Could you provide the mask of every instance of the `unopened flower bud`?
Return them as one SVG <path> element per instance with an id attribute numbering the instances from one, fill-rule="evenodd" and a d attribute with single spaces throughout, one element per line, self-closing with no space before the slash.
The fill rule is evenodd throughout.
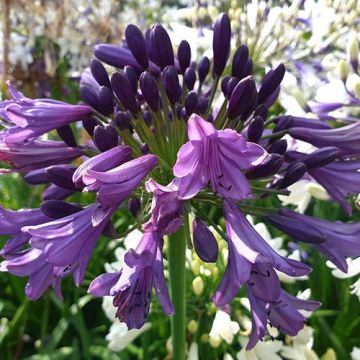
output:
<path id="1" fill-rule="evenodd" d="M 181 73 L 184 74 L 186 70 L 190 65 L 191 57 L 191 49 L 189 44 L 186 40 L 182 40 L 179 45 L 177 55 L 179 63 Z"/>
<path id="2" fill-rule="evenodd" d="M 172 67 L 174 64 L 174 55 L 171 41 L 169 36 L 167 32 L 163 26 L 159 24 L 155 24 L 151 29 L 150 35 L 151 49 L 151 54 L 153 58 L 153 61 L 163 69 L 167 66 L 171 65 Z"/>
<path id="3" fill-rule="evenodd" d="M 258 142 L 263 132 L 264 128 L 264 119 L 260 116 L 256 116 L 252 121 L 249 126 L 247 131 L 247 135 L 248 141 L 256 143 Z"/>
<path id="4" fill-rule="evenodd" d="M 290 165 L 283 178 L 278 184 L 278 188 L 283 189 L 281 188 L 286 188 L 293 184 L 302 178 L 306 171 L 306 165 L 302 162 L 297 162 L 299 163 L 294 163 Z"/>
<path id="5" fill-rule="evenodd" d="M 194 87 L 196 80 L 196 74 L 194 69 L 190 67 L 188 68 L 187 68 L 184 74 L 184 80 L 185 84 L 188 89 L 188 90 L 192 90 Z"/>
<path id="6" fill-rule="evenodd" d="M 146 70 L 149 64 L 148 57 L 146 48 L 145 41 L 144 37 L 140 29 L 136 25 L 130 24 L 126 26 L 125 32 L 125 36 L 126 42 L 132 54 L 139 65 L 141 65 Z"/>
<path id="7" fill-rule="evenodd" d="M 198 109 L 200 113 L 201 114 L 205 114 L 207 110 L 208 104 L 208 99 L 204 96 L 200 96 L 199 98 Z"/>
<path id="8" fill-rule="evenodd" d="M 308 169 L 318 168 L 326 165 L 332 162 L 339 156 L 340 152 L 340 151 L 337 147 L 333 147 L 329 146 L 329 147 L 320 148 L 309 155 L 304 161 L 304 162 Z"/>
<path id="9" fill-rule="evenodd" d="M 204 283 L 201 277 L 199 276 L 198 276 L 193 280 L 192 284 L 193 290 L 196 296 L 200 296 L 203 292 L 204 288 Z"/>
<path id="10" fill-rule="evenodd" d="M 135 95 L 137 91 L 138 81 L 138 74 L 134 68 L 130 66 L 126 66 L 124 69 L 124 73 L 128 79 L 134 92 Z"/>
<path id="11" fill-rule="evenodd" d="M 202 334 L 200 338 L 201 340 L 201 342 L 206 343 L 209 341 L 209 334 L 205 333 L 203 334 Z"/>
<path id="12" fill-rule="evenodd" d="M 266 162 L 257 166 L 253 168 L 248 171 L 247 176 L 250 179 L 254 179 L 261 178 L 273 175 L 274 174 L 279 170 L 284 160 L 284 156 L 277 154 L 271 154 Z"/>
<path id="13" fill-rule="evenodd" d="M 72 177 L 76 169 L 76 167 L 72 165 L 66 165 L 54 165 L 46 168 L 45 171 L 46 176 L 47 176 L 52 183 L 62 188 L 69 190 L 77 190 L 72 180 Z"/>
<path id="14" fill-rule="evenodd" d="M 93 137 L 95 145 L 96 145 L 101 152 L 105 152 L 105 151 L 109 150 L 118 145 L 118 136 L 117 132 L 113 126 L 111 125 L 107 125 L 103 127 L 99 125 L 95 127 Z"/>
<path id="15" fill-rule="evenodd" d="M 140 150 L 143 155 L 144 155 L 148 154 L 150 149 L 149 150 L 149 145 L 145 143 L 144 143 L 140 145 Z"/>
<path id="16" fill-rule="evenodd" d="M 213 69 L 215 76 L 219 77 L 223 72 L 230 53 L 231 28 L 230 24 L 230 20 L 227 14 L 221 13 L 216 20 L 214 27 L 213 34 L 213 53 L 214 69 Z"/>
<path id="17" fill-rule="evenodd" d="M 141 91 L 146 101 L 151 109 L 155 112 L 157 112 L 159 108 L 159 100 L 160 100 L 158 88 L 156 81 L 153 75 L 149 72 L 143 72 L 140 76 L 139 83 Z"/>
<path id="18" fill-rule="evenodd" d="M 202 219 L 196 218 L 193 223 L 193 235 L 194 247 L 196 252 L 200 259 L 206 262 L 216 262 L 218 254 L 218 245 L 216 240 L 213 234 L 209 229 Z"/>
<path id="19" fill-rule="evenodd" d="M 97 125 L 99 125 L 99 122 L 94 118 L 92 117 L 88 119 L 82 121 L 83 126 L 86 130 L 90 136 L 93 136 L 94 130 Z"/>
<path id="20" fill-rule="evenodd" d="M 354 70 L 355 71 L 357 71 L 358 67 L 359 47 L 359 42 L 356 34 L 353 34 L 349 40 L 347 50 L 349 59 Z"/>
<path id="21" fill-rule="evenodd" d="M 111 86 L 109 78 L 106 70 L 102 63 L 98 60 L 96 59 L 92 59 L 90 65 L 91 72 L 93 76 L 99 85 L 109 87 L 107 88 L 111 89 Z"/>
<path id="22" fill-rule="evenodd" d="M 230 77 L 228 81 L 227 82 L 226 87 L 226 91 L 225 95 L 226 95 L 229 100 L 236 86 L 239 82 L 239 79 L 235 77 Z"/>
<path id="23" fill-rule="evenodd" d="M 349 68 L 348 64 L 345 60 L 341 59 L 338 64 L 337 67 L 337 72 L 340 78 L 343 82 L 345 82 L 349 73 Z"/>
<path id="24" fill-rule="evenodd" d="M 277 89 L 280 85 L 285 73 L 285 67 L 283 64 L 279 64 L 274 70 L 270 70 L 265 76 L 259 91 L 259 103 L 264 103 Z"/>
<path id="25" fill-rule="evenodd" d="M 249 51 L 247 46 L 245 45 L 241 45 L 236 51 L 233 58 L 232 65 L 232 72 L 231 74 L 232 76 L 240 78 L 245 67 L 249 56 Z"/>
<path id="26" fill-rule="evenodd" d="M 204 81 L 210 69 L 210 63 L 209 59 L 205 56 L 200 59 L 198 67 L 198 71 L 199 81 L 202 82 Z"/>
<path id="27" fill-rule="evenodd" d="M 163 72 L 162 76 L 164 87 L 170 102 L 173 104 L 178 100 L 179 96 L 179 80 L 176 68 L 173 66 L 166 66 Z"/>
<path id="28" fill-rule="evenodd" d="M 216 336 L 214 337 L 209 337 L 209 344 L 214 348 L 218 348 L 220 345 L 222 341 L 220 337 L 221 336 Z"/>
<path id="29" fill-rule="evenodd" d="M 24 180 L 28 183 L 32 185 L 34 185 L 45 184 L 49 182 L 49 179 L 45 173 L 44 169 L 42 168 L 43 169 L 38 169 L 30 171 L 26 174 L 24 176 Z"/>
<path id="30" fill-rule="evenodd" d="M 197 332 L 198 326 L 198 322 L 196 320 L 192 319 L 193 320 L 190 320 L 187 327 L 189 332 L 192 334 L 195 334 Z"/>
<path id="31" fill-rule="evenodd" d="M 77 147 L 77 143 L 73 132 L 70 126 L 71 125 L 65 125 L 65 126 L 58 128 L 57 131 L 58 134 L 61 138 L 68 146 L 73 147 Z"/>
<path id="32" fill-rule="evenodd" d="M 129 199 L 128 204 L 128 208 L 131 214 L 135 217 L 137 217 L 141 209 L 141 203 L 139 199 L 137 198 L 133 198 L 133 197 Z"/>
<path id="33" fill-rule="evenodd" d="M 126 75 L 117 72 L 112 75 L 111 80 L 111 84 L 114 92 L 117 97 L 120 101 L 127 109 L 133 113 L 137 113 L 138 109 L 134 92 L 132 87 Z"/>
<path id="34" fill-rule="evenodd" d="M 120 131 L 124 130 L 129 128 L 131 119 L 129 113 L 125 112 L 118 112 L 115 117 L 115 122 Z"/>
<path id="35" fill-rule="evenodd" d="M 274 153 L 282 155 L 284 155 L 287 149 L 287 141 L 284 139 L 280 139 L 282 140 L 277 140 L 272 143 L 271 144 L 268 149 L 267 148 L 268 153 Z"/>
<path id="36" fill-rule="evenodd" d="M 62 218 L 75 213 L 83 209 L 82 207 L 78 206 L 59 200 L 50 200 L 43 202 L 40 206 L 42 213 L 51 218 L 56 219 Z"/>
<path id="37" fill-rule="evenodd" d="M 225 97 L 227 94 L 227 84 L 231 78 L 230 76 L 226 76 L 222 79 L 221 84 L 221 89 Z"/>
<path id="38" fill-rule="evenodd" d="M 186 96 L 185 101 L 185 107 L 187 115 L 189 116 L 193 113 L 196 113 L 198 108 L 198 96 L 196 92 L 194 91 L 192 91 Z"/>
<path id="39" fill-rule="evenodd" d="M 194 259 L 191 264 L 191 269 L 195 276 L 199 275 L 200 271 L 200 263 L 198 259 Z"/>

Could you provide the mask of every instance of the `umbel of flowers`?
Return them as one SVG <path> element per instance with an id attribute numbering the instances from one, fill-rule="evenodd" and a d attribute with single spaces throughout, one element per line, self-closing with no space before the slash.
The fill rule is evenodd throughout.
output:
<path id="1" fill-rule="evenodd" d="M 153 290 L 165 313 L 172 316 L 173 359 L 183 359 L 185 355 L 185 251 L 189 230 L 189 215 L 194 214 L 193 246 L 203 261 L 215 263 L 218 253 L 217 241 L 207 227 L 212 221 L 203 210 L 205 206 L 214 206 L 225 215 L 226 234 L 215 226 L 226 238 L 229 253 L 226 270 L 213 297 L 216 306 L 226 311 L 241 287 L 246 290 L 251 305 L 252 331 L 248 349 L 269 334 L 267 328 L 269 324 L 294 337 L 303 327 L 305 318 L 299 310 L 316 310 L 318 302 L 301 300 L 282 289 L 276 270 L 295 277 L 310 273 L 310 267 L 298 261 L 281 256 L 258 234 L 246 217 L 248 213 L 262 217 L 285 233 L 316 248 L 342 270 L 347 271 L 346 257 L 360 255 L 360 223 L 334 223 L 296 213 L 289 209 L 266 208 L 261 199 L 288 193 L 286 189 L 301 179 L 311 177 L 325 188 L 333 200 L 339 202 L 347 213 L 352 214 L 348 195 L 360 192 L 359 124 L 336 123 L 336 130 L 327 121 L 288 116 L 268 117 L 268 110 L 277 99 L 285 69 L 281 64 L 267 73 L 258 85 L 253 77 L 253 64 L 246 46 L 236 48 L 229 63 L 231 34 L 230 22 L 227 14 L 220 14 L 214 26 L 212 62 L 205 56 L 195 63 L 187 40 L 182 41 L 175 54 L 167 31 L 158 23 L 143 34 L 134 24 L 126 27 L 124 46 L 100 44 L 94 48 L 95 59 L 81 77 L 80 92 L 83 104 L 73 105 L 50 99 L 29 99 L 9 84 L 12 99 L 1 102 L 0 160 L 7 164 L 1 173 L 18 172 L 31 185 L 47 184 L 40 208 L 14 211 L 0 208 L 0 235 L 10 235 L 0 254 L 4 257 L 0 270 L 29 278 L 24 292 L 30 299 L 37 300 L 50 285 L 61 299 L 61 279 L 72 275 L 76 286 L 80 286 L 86 273 L 87 265 L 101 235 L 113 237 L 112 216 L 129 197 L 129 211 L 135 215 L 142 211 L 143 236 L 137 247 L 126 252 L 123 268 L 119 272 L 102 274 L 92 281 L 88 291 L 95 296 L 112 296 L 117 317 L 131 328 L 140 328 L 147 318 Z M 285 134 L 316 146 L 310 154 L 295 151 Z M 74 135 L 72 123 L 83 127 L 92 138 L 81 145 Z M 74 203 L 71 196 L 82 191 L 94 193 L 94 203 Z M 164 255 L 169 263 L 170 296 L 164 274 Z M 169 254 L 163 254 L 164 236 L 168 237 Z M 110 78 L 102 62 L 114 67 Z"/>

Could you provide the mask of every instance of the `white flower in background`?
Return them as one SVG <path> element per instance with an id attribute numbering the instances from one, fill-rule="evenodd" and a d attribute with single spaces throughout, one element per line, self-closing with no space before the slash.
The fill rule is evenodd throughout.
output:
<path id="1" fill-rule="evenodd" d="M 254 348 L 249 351 L 246 351 L 246 347 L 248 342 L 248 338 L 243 337 L 239 336 L 239 341 L 242 347 L 241 351 L 237 353 L 237 360 L 281 360 L 282 358 L 278 355 L 279 351 L 283 348 L 283 343 L 278 340 L 270 340 L 266 341 L 258 342 Z"/>
<path id="2" fill-rule="evenodd" d="M 292 345 L 283 346 L 282 351 L 281 349 L 281 354 L 284 358 L 292 360 L 317 360 L 319 359 L 315 352 L 312 350 L 313 342 L 313 330 L 310 326 L 306 326 L 294 337 L 287 337 L 288 341 Z"/>
<path id="3" fill-rule="evenodd" d="M 193 342 L 190 346 L 188 353 L 188 360 L 197 360 L 199 359 L 198 352 L 198 344 L 195 342 Z"/>
<path id="4" fill-rule="evenodd" d="M 221 310 L 217 310 L 212 326 L 210 333 L 209 332 L 210 341 L 221 342 L 218 340 L 224 340 L 227 344 L 231 344 L 235 335 L 239 332 L 240 328 L 238 323 L 236 321 L 232 321 L 229 314 Z"/>
<path id="5" fill-rule="evenodd" d="M 350 355 L 351 355 L 351 359 L 354 360 L 360 360 L 360 348 L 355 346 L 356 347 L 353 347 L 352 351 Z"/>
<path id="6" fill-rule="evenodd" d="M 233 357 L 228 353 L 226 353 L 223 358 L 223 360 L 233 360 Z"/>
<path id="7" fill-rule="evenodd" d="M 354 259 L 348 258 L 347 259 L 348 269 L 347 273 L 341 271 L 341 270 L 337 269 L 335 265 L 329 261 L 325 263 L 332 269 L 332 275 L 337 278 L 342 279 L 347 279 L 356 276 L 360 274 L 360 257 L 359 257 Z M 359 299 L 360 301 L 360 277 L 355 283 L 350 286 L 351 294 L 352 294 L 356 295 Z"/>
<path id="8" fill-rule="evenodd" d="M 116 309 L 113 305 L 113 298 L 109 296 L 103 297 L 102 308 L 106 316 L 113 322 L 106 337 L 109 349 L 116 352 L 121 351 L 137 337 L 152 326 L 150 323 L 146 323 L 139 329 L 128 330 L 127 325 L 116 318 L 115 319 Z M 105 264 L 105 268 L 106 272 L 114 272 L 118 271 L 122 268 L 124 255 L 127 249 L 135 248 L 142 236 L 142 232 L 137 228 L 125 237 L 123 241 L 125 249 L 119 247 L 114 250 L 116 260 L 114 262 Z"/>

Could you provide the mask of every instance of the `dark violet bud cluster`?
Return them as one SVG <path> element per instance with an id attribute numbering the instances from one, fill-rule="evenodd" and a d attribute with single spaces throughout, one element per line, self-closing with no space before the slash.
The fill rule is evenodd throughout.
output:
<path id="1" fill-rule="evenodd" d="M 360 193 L 360 122 L 337 123 L 335 128 L 328 120 L 285 115 L 274 117 L 269 109 L 277 101 L 285 71 L 283 63 L 268 71 L 262 79 L 254 68 L 249 50 L 245 44 L 231 50 L 231 28 L 228 14 L 221 13 L 213 26 L 213 58 L 201 57 L 197 63 L 186 38 L 175 49 L 166 28 L 158 24 L 145 31 L 132 24 L 126 27 L 124 44 L 99 44 L 94 47 L 94 57 L 80 79 L 80 104 L 75 105 L 56 100 L 27 98 L 10 84 L 8 89 L 13 98 L 0 103 L 0 160 L 8 166 L 0 169 L 1 176 L 15 172 L 21 173 L 28 184 L 45 186 L 39 208 L 14 211 L 0 207 L 0 235 L 10 236 L 0 253 L 4 258 L 0 270 L 28 278 L 25 294 L 32 300 L 38 299 L 50 286 L 61 299 L 61 280 L 71 274 L 77 287 L 83 282 L 89 260 L 102 236 L 117 237 L 113 215 L 129 210 L 129 222 L 143 231 L 141 241 L 126 253 L 122 271 L 102 274 L 91 282 L 89 292 L 95 296 L 112 296 L 117 318 L 130 328 L 139 328 L 146 322 L 153 290 L 166 315 L 173 315 L 175 310 L 165 280 L 163 256 L 168 257 L 171 283 L 174 257 L 163 255 L 164 237 L 170 237 L 166 245 L 170 247 L 184 228 L 199 258 L 206 262 L 217 262 L 218 244 L 213 231 L 217 231 L 227 241 L 228 255 L 225 272 L 215 291 L 214 302 L 219 307 L 229 306 L 241 287 L 245 289 L 250 301 L 253 325 L 248 350 L 268 334 L 267 323 L 294 337 L 303 328 L 305 319 L 299 310 L 315 310 L 320 303 L 300 300 L 281 289 L 278 271 L 295 278 L 311 272 L 308 265 L 279 254 L 257 232 L 245 215 L 260 216 L 292 238 L 312 245 L 342 270 L 347 271 L 346 257 L 360 256 L 359 223 L 330 222 L 279 207 L 278 195 L 285 196 L 301 181 L 310 180 L 320 185 L 331 199 L 339 203 L 349 216 L 353 208 L 348 196 Z M 225 219 L 225 226 L 207 227 L 215 222 L 206 214 L 211 206 Z M 185 259 L 185 245 L 177 255 L 179 259 Z M 299 141 L 307 143 L 306 151 L 301 149 Z M 189 215 L 194 219 L 191 232 L 188 219 Z M 93 196 L 81 196 L 81 192 L 91 192 Z"/>

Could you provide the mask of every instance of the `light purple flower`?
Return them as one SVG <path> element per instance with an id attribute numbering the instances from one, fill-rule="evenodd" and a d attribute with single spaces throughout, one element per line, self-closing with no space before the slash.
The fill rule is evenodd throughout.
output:
<path id="1" fill-rule="evenodd" d="M 63 142 L 59 141 L 52 141 L 36 140 L 31 142 L 21 143 L 10 143 L 5 142 L 3 137 L 0 136 L 0 160 L 12 166 L 12 169 L 0 169 L 0 173 L 15 172 L 27 172 L 31 170 L 43 168 L 51 165 L 67 163 L 83 154 L 82 150 L 77 148 L 69 147 Z"/>
<path id="2" fill-rule="evenodd" d="M 114 296 L 113 304 L 117 308 L 116 317 L 125 322 L 129 329 L 136 328 L 140 328 L 145 322 L 149 311 L 152 289 L 154 286 L 158 300 L 162 306 L 164 311 L 168 315 L 173 315 L 174 309 L 167 288 L 164 276 L 162 250 L 163 242 L 161 234 L 156 231 L 146 231 L 136 249 L 128 251 L 124 258 L 124 264 L 123 268 L 120 272 L 103 274 L 94 280 L 90 285 L 89 292 L 96 296 L 103 296 L 107 295 Z"/>
<path id="3" fill-rule="evenodd" d="M 242 135 L 231 129 L 220 130 L 216 130 L 212 124 L 206 121 L 194 113 L 188 120 L 188 135 L 189 141 L 180 148 L 177 161 L 173 169 L 174 175 L 180 179 L 179 186 L 179 196 L 184 199 L 188 199 L 193 197 L 210 182 L 212 191 L 221 194 L 224 198 L 228 198 L 236 200 L 241 200 L 247 197 L 250 192 L 250 186 L 246 178 L 241 171 L 261 163 L 267 154 L 265 150 L 260 146 L 246 141 Z"/>
<path id="4" fill-rule="evenodd" d="M 31 235 L 30 244 L 35 248 L 41 250 L 46 261 L 56 267 L 65 267 L 69 270 L 73 271 L 74 281 L 78 287 L 82 282 L 88 262 L 102 231 L 104 229 L 116 208 L 112 208 L 102 209 L 97 203 L 83 210 L 57 220 L 34 226 L 26 226 L 22 230 Z"/>
<path id="5" fill-rule="evenodd" d="M 319 243 L 314 243 L 318 250 L 321 252 L 343 272 L 347 272 L 347 266 L 346 257 L 353 257 L 360 256 L 360 222 L 353 223 L 333 222 L 309 216 L 303 215 L 283 208 L 278 214 L 267 217 L 273 225 L 298 240 L 303 241 L 305 233 L 308 242 L 311 242 L 318 237 L 318 233 L 322 234 L 324 241 Z"/>
<path id="6" fill-rule="evenodd" d="M 153 193 L 153 196 L 151 210 L 151 217 L 149 221 L 144 227 L 151 225 L 154 231 L 157 231 L 163 235 L 174 233 L 179 229 L 183 222 L 184 201 L 179 198 L 178 193 L 178 179 L 176 179 L 166 186 L 160 185 L 153 179 L 149 179 L 145 185 L 147 191 Z"/>
<path id="7" fill-rule="evenodd" d="M 12 237 L 8 240 L 4 246 L 0 251 L 0 256 L 6 256 L 10 254 L 13 254 L 19 250 L 24 245 L 29 241 L 30 235 L 21 232 L 21 228 L 25 226 L 34 225 L 40 224 L 49 220 L 49 218 L 42 213 L 40 209 L 24 209 L 16 211 L 7 210 L 0 206 L 0 235 L 12 235 Z"/>
<path id="8" fill-rule="evenodd" d="M 28 298 L 32 300 L 36 300 L 40 298 L 50 285 L 53 287 L 57 296 L 62 300 L 61 285 L 61 277 L 55 275 L 53 265 L 47 262 L 42 250 L 32 248 L 11 256 L 0 264 L 0 271 L 7 271 L 17 276 L 29 276 L 25 289 L 25 293 Z"/>
<path id="9" fill-rule="evenodd" d="M 5 132 L 5 141 L 8 143 L 20 142 L 35 138 L 47 132 L 61 127 L 75 121 L 82 120 L 90 117 L 93 111 L 88 105 L 72 105 L 64 102 L 48 99 L 31 99 L 27 98 L 11 86 L 10 91 L 14 99 L 11 103 L 6 102 L 7 106 L 1 109 L 5 119 L 15 125 Z"/>
<path id="10" fill-rule="evenodd" d="M 239 209 L 235 203 L 225 200 L 223 206 L 225 216 L 228 241 L 229 254 L 227 267 L 223 278 L 214 296 L 214 301 L 217 306 L 222 306 L 228 304 L 236 294 L 241 286 L 249 280 L 251 273 L 252 265 L 257 264 L 268 264 L 280 271 L 285 273 L 290 276 L 301 276 L 309 273 L 310 269 L 308 266 L 297 261 L 283 257 L 274 251 L 271 247 L 256 231 Z"/>

